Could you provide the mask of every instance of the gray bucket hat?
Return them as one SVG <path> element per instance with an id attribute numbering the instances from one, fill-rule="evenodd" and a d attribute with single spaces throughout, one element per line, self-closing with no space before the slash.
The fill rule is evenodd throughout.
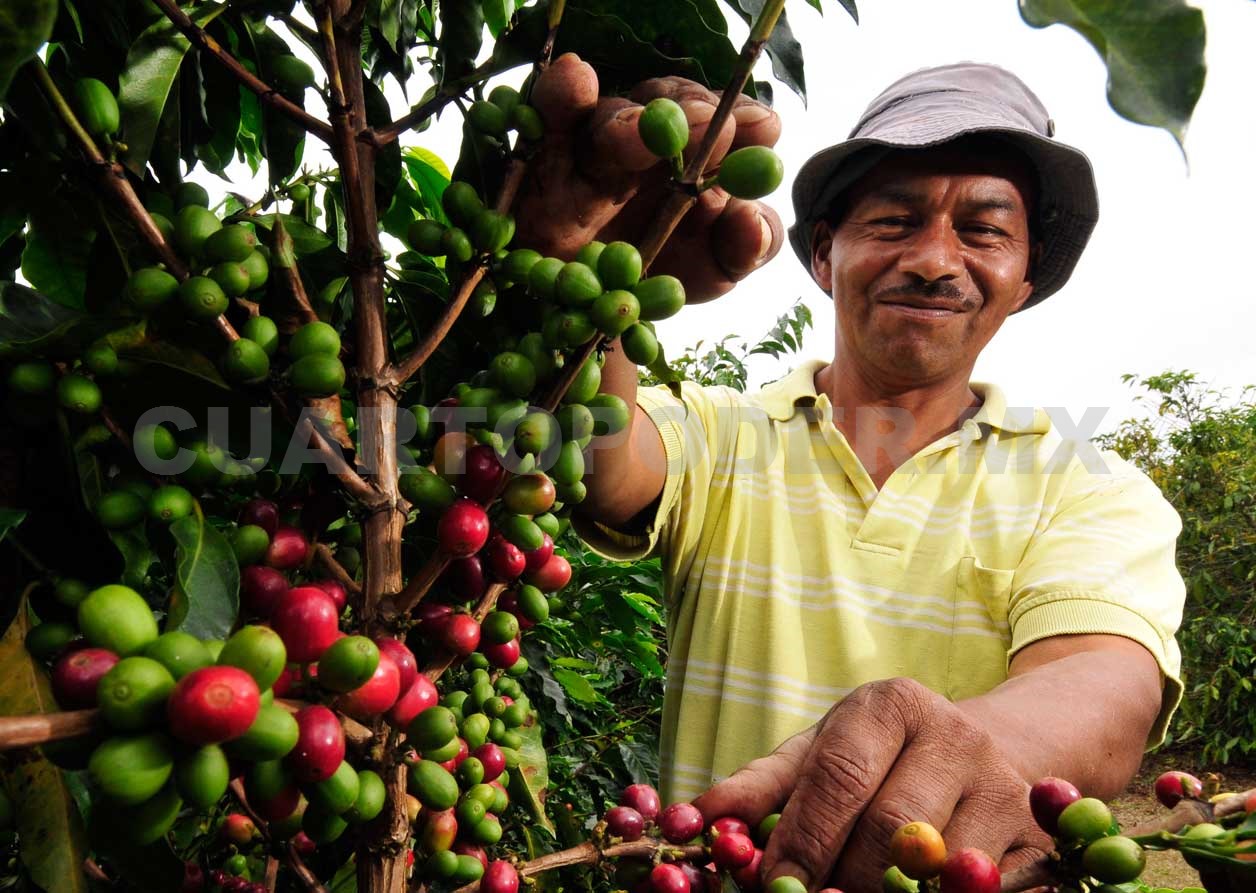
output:
<path id="1" fill-rule="evenodd" d="M 1023 152 L 1036 169 L 1039 188 L 1037 221 L 1043 249 L 1034 274 L 1034 291 L 1022 310 L 1040 302 L 1065 285 L 1098 220 L 1098 196 L 1091 165 L 1083 152 L 1052 139 L 1055 125 L 1038 97 L 1014 74 L 996 66 L 965 62 L 912 72 L 891 85 L 871 103 L 845 141 L 818 152 L 804 164 L 793 183 L 792 196 L 796 221 L 788 233 L 792 247 L 806 268 L 811 269 L 811 243 L 814 224 L 826 215 L 836 198 L 892 150 L 936 147 L 972 133 L 998 134 Z"/>

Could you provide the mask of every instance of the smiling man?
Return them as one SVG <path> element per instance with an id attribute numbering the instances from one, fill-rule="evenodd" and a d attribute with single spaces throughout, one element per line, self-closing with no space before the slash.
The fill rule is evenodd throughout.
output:
<path id="1" fill-rule="evenodd" d="M 966 63 L 908 74 L 875 99 L 848 139 L 815 155 L 796 177 L 791 245 L 836 306 L 833 358 L 811 362 L 755 394 L 685 385 L 679 400 L 665 389 L 637 389 L 635 368 L 611 350 L 602 385 L 637 407 L 629 434 L 595 445 L 581 533 L 612 557 L 662 555 L 671 639 L 662 759 L 666 794 L 696 801 L 708 817 L 734 813 L 752 822 L 784 809 L 764 860 L 768 875 L 792 874 L 815 888 L 831 883 L 850 893 L 878 890 L 890 836 L 900 824 L 924 819 L 942 830 L 949 848 L 979 846 L 1010 868 L 1039 855 L 1048 842 L 1028 815 L 1027 786 L 1039 777 L 1058 774 L 1095 796 L 1112 796 L 1130 780 L 1145 746 L 1160 739 L 1181 691 L 1175 641 L 1185 591 L 1173 557 L 1180 520 L 1148 479 L 1117 456 L 1065 439 L 1042 410 L 1014 411 L 998 387 L 970 380 L 977 356 L 1009 316 L 1047 298 L 1066 282 L 1097 220 L 1097 193 L 1085 155 L 1056 141 L 1047 111 L 1023 83 L 1003 69 Z M 717 99 L 696 84 L 672 79 L 644 83 L 630 99 L 597 99 L 587 65 L 560 59 L 567 93 L 541 91 L 550 159 L 523 202 L 583 208 L 578 223 L 554 214 L 550 231 L 530 234 L 548 249 L 571 254 L 584 238 L 635 235 L 659 191 L 659 174 L 634 140 L 638 103 L 663 94 L 681 100 L 698 139 Z M 677 273 L 700 299 L 725 291 L 776 253 L 783 231 L 771 208 L 710 190 L 655 269 Z M 767 108 L 741 100 L 719 148 L 775 141 L 780 124 Z M 1053 344 L 1027 360 L 1044 370 L 1069 359 L 1067 345 Z"/>

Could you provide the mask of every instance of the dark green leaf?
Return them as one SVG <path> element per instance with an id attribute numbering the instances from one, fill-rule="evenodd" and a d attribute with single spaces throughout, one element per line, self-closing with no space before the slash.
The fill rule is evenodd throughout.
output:
<path id="1" fill-rule="evenodd" d="M 172 596 L 167 630 L 180 629 L 200 638 L 225 638 L 236 621 L 239 608 L 239 566 L 228 540 L 206 520 L 198 507 L 194 514 L 174 522 L 170 529 L 176 544 L 175 592 Z"/>
<path id="2" fill-rule="evenodd" d="M 30 284 L 51 300 L 73 309 L 83 309 L 87 280 L 88 259 L 97 233 L 91 222 L 84 201 L 66 201 L 63 196 L 53 196 L 32 214 L 22 257 L 22 273 Z"/>
<path id="3" fill-rule="evenodd" d="M 127 148 L 122 160 L 136 175 L 142 175 L 155 141 L 163 111 L 184 58 L 191 44 L 169 20 L 163 17 L 146 29 L 128 51 L 125 70 L 120 75 L 119 103 L 121 112 L 123 133 Z M 213 5 L 198 9 L 191 17 L 202 28 L 227 9 L 225 5 Z"/>
<path id="4" fill-rule="evenodd" d="M 82 313 L 53 301 L 36 291 L 13 282 L 0 281 L 0 355 L 11 353 L 34 353 L 60 339 L 86 318 Z"/>
<path id="5" fill-rule="evenodd" d="M 0 508 L 0 542 L 2 542 L 5 536 L 9 531 L 17 528 L 25 518 L 27 514 L 25 510 L 10 508 Z"/>
<path id="6" fill-rule="evenodd" d="M 859 23 L 859 16 L 856 4 L 856 0 L 836 0 L 846 11 L 857 24 Z M 809 3 L 822 12 L 820 5 L 821 0 L 808 0 Z"/>
<path id="7" fill-rule="evenodd" d="M 298 257 L 318 252 L 332 245 L 332 239 L 320 229 L 307 223 L 303 219 L 287 214 L 282 214 L 283 227 L 292 240 L 295 253 Z M 270 230 L 273 226 L 274 214 L 255 217 L 254 222 L 265 229 Z"/>
<path id="8" fill-rule="evenodd" d="M 36 51 L 50 38 L 57 14 L 57 0 L 9 0 L 0 6 L 0 100 L 6 93 L 13 76 L 22 65 L 35 55 Z"/>
<path id="9" fill-rule="evenodd" d="M 1205 27 L 1203 13 L 1180 0 L 1147 0 L 1138 4 L 1114 3 L 1109 0 L 1020 0 L 1020 11 L 1025 21 L 1036 28 L 1062 23 L 1077 31 L 1098 51 L 1108 68 L 1107 97 L 1112 108 L 1130 121 L 1166 129 L 1182 145 L 1190 119 L 1203 88 L 1205 77 Z"/>
<path id="10" fill-rule="evenodd" d="M 448 221 L 441 204 L 441 198 L 450 181 L 450 170 L 435 153 L 420 147 L 410 147 L 405 150 L 402 157 L 403 164 L 418 193 L 425 216 L 447 223 Z"/>
<path id="11" fill-rule="evenodd" d="M 772 63 L 774 75 L 802 98 L 806 104 L 806 92 L 802 50 L 801 46 L 794 36 L 788 20 L 788 12 L 784 11 L 772 32 L 765 49 Z M 758 16 L 767 0 L 725 0 L 748 23 Z"/>
<path id="12" fill-rule="evenodd" d="M 142 588 L 150 567 L 158 558 L 148 542 L 147 535 L 143 526 L 137 526 L 129 529 L 108 531 L 109 537 L 123 558 L 123 568 L 122 583 L 137 589 Z"/>
<path id="13" fill-rule="evenodd" d="M 481 4 L 485 20 L 491 34 L 495 40 L 504 31 L 515 9 L 514 0 L 482 0 Z"/>
<path id="14" fill-rule="evenodd" d="M 133 347 L 127 348 L 122 355 L 129 359 L 164 366 L 182 371 L 208 382 L 218 387 L 229 390 L 230 386 L 222 377 L 214 363 L 196 350 L 165 341 L 146 341 Z"/>
<path id="15" fill-rule="evenodd" d="M 4 788 L 14 806 L 16 824 L 21 844 L 20 855 L 33 881 L 45 890 L 85 893 L 88 889 L 81 867 L 85 854 L 84 834 L 79 812 L 58 768 L 31 750 L 0 762 Z M 26 599 L 22 598 L 15 618 L 0 641 L 0 676 L 5 682 L 0 688 L 0 715 L 10 716 L 58 712 L 46 674 L 37 666 L 23 643 L 29 627 Z"/>
<path id="16" fill-rule="evenodd" d="M 329 893 L 356 893 L 357 889 L 356 876 L 356 859 L 351 855 L 348 860 L 339 868 L 329 883 Z"/>

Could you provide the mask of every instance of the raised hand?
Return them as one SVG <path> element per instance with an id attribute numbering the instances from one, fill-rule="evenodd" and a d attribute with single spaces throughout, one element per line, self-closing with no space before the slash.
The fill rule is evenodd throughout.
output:
<path id="1" fill-rule="evenodd" d="M 531 100 L 545 122 L 545 139 L 519 194 L 516 215 L 521 224 L 520 241 L 548 254 L 569 258 L 590 239 L 640 241 L 669 188 L 670 167 L 647 149 L 637 132 L 637 122 L 645 103 L 660 96 L 673 99 L 684 109 L 691 129 L 686 158 L 697 149 L 719 102 L 719 95 L 690 80 L 672 77 L 649 80 L 638 85 L 628 97 L 599 97 L 595 70 L 572 53 L 556 59 L 535 85 Z M 783 228 L 777 212 L 761 202 L 734 199 L 718 187 L 703 191 L 652 267 L 652 272 L 674 274 L 684 282 L 690 303 L 696 303 L 720 296 L 775 255 L 783 242 Z M 709 167 L 713 170 L 730 150 L 748 145 L 774 145 L 780 134 L 780 119 L 768 106 L 742 96 L 721 131 Z"/>

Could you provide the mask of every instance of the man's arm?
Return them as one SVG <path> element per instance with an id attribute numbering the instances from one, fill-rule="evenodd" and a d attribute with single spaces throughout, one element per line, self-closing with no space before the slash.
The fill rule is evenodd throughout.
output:
<path id="1" fill-rule="evenodd" d="M 1050 841 L 1034 824 L 1028 806 L 1028 783 L 1050 773 L 1070 778 L 1089 794 L 1110 795 L 1122 787 L 1136 769 L 1146 738 L 1161 707 L 1160 674 L 1155 659 L 1138 644 L 1114 635 L 1058 636 L 1026 646 L 1014 660 L 1009 679 L 988 694 L 955 705 L 911 680 L 887 680 L 862 686 L 833 708 L 818 725 L 787 741 L 770 756 L 754 761 L 698 799 L 697 805 L 709 818 L 731 813 L 752 822 L 784 808 L 764 859 L 767 878 L 790 873 L 817 889 L 830 880 L 844 890 L 876 889 L 888 861 L 888 843 L 896 827 L 914 820 L 926 820 L 942 831 L 949 850 L 976 845 L 1010 868 L 1039 856 Z"/>
<path id="2" fill-rule="evenodd" d="M 1046 638 L 1023 648 L 1012 660 L 1007 681 L 989 692 L 956 705 L 993 738 L 993 742 L 1029 784 L 1047 775 L 1068 779 L 1087 795 L 1107 799 L 1120 793 L 1137 771 L 1150 729 L 1160 712 L 1162 700 L 1161 676 L 1155 658 L 1136 641 L 1113 635 L 1078 635 Z"/>

